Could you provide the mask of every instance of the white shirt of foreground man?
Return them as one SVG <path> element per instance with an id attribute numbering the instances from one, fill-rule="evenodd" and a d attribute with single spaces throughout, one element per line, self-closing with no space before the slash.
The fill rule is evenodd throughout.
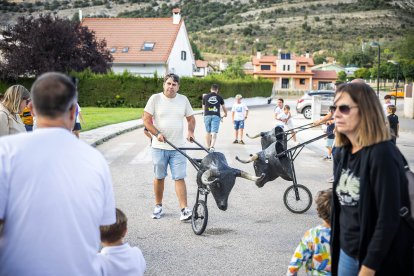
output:
<path id="1" fill-rule="evenodd" d="M 115 223 L 115 205 L 110 172 L 107 163 L 99 152 L 75 137 L 71 132 L 75 120 L 76 90 L 68 77 L 59 73 L 48 73 L 39 77 L 32 87 L 33 110 L 37 117 L 38 129 L 32 133 L 20 134 L 0 139 L 0 218 L 4 227 L 0 242 L 0 275 L 102 275 L 102 270 L 97 254 L 100 243 L 99 226 Z"/>

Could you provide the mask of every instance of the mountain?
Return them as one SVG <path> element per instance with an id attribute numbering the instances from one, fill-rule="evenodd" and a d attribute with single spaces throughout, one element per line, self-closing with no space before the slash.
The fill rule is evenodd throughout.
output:
<path id="1" fill-rule="evenodd" d="M 275 54 L 279 49 L 301 53 L 308 51 L 321 54 L 325 52 L 333 55 L 351 48 L 362 47 L 366 42 L 377 41 L 384 43 L 392 43 L 410 34 L 414 34 L 414 0 L 397 1 L 385 0 L 286 0 L 244 0 L 236 1 L 224 0 L 220 1 L 196 0 L 163 1 L 147 0 L 118 0 L 114 1 L 104 0 L 71 1 L 67 0 L 41 1 L 21 0 L 9 1 L 1 0 L 0 5 L 0 24 L 13 24 L 19 16 L 36 15 L 40 12 L 53 12 L 62 17 L 75 18 L 78 10 L 82 8 L 83 16 L 116 17 L 169 17 L 173 7 L 180 7 L 191 39 L 205 56 L 232 56 L 236 55 L 249 56 L 259 51 L 268 54 Z"/>

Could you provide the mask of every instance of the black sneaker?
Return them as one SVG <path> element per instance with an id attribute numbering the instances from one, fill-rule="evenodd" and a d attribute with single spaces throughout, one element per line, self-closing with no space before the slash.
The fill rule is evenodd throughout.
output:
<path id="1" fill-rule="evenodd" d="M 238 140 L 237 139 L 233 141 L 233 144 L 238 144 Z"/>
<path id="2" fill-rule="evenodd" d="M 239 144 L 245 144 L 243 140 L 241 140 L 240 139 Z"/>

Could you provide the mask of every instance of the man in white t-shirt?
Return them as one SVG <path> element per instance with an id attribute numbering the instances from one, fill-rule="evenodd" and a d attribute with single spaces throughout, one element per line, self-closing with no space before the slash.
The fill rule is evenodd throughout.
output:
<path id="1" fill-rule="evenodd" d="M 194 137 L 195 122 L 194 113 L 189 101 L 186 96 L 177 93 L 179 89 L 179 77 L 174 74 L 169 74 L 164 77 L 163 92 L 152 95 L 145 106 L 143 119 L 146 129 L 157 139 L 152 139 L 152 156 L 154 167 L 155 176 L 154 181 L 155 205 L 152 218 L 159 219 L 164 213 L 162 203 L 164 188 L 164 181 L 167 174 L 167 167 L 170 166 L 172 178 L 175 182 L 175 188 L 181 210 L 180 219 L 182 222 L 191 218 L 192 212 L 187 205 L 187 194 L 185 181 L 187 160 L 183 155 L 165 142 L 166 139 L 177 147 L 183 147 L 185 142 L 184 133 L 184 118 L 186 118 L 188 124 L 187 135 L 188 140 Z"/>
<path id="2" fill-rule="evenodd" d="M 99 250 L 100 240 L 99 226 L 115 223 L 115 205 L 110 172 L 107 163 L 99 152 L 71 134 L 75 119 L 77 96 L 76 88 L 68 77 L 59 73 L 45 73 L 34 82 L 31 90 L 33 111 L 36 115 L 38 128 L 33 132 L 0 138 L 0 224 L 3 224 L 3 232 L 0 236 L 0 275 L 102 275 L 102 268 L 96 252 Z"/>

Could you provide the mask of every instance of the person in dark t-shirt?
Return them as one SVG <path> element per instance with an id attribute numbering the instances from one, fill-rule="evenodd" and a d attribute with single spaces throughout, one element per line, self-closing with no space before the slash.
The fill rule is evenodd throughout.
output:
<path id="1" fill-rule="evenodd" d="M 395 114 L 396 110 L 396 109 L 395 105 L 389 105 L 387 108 L 387 112 L 388 116 L 387 116 L 391 133 L 392 141 L 395 145 L 396 143 L 396 138 L 399 137 L 399 133 L 398 135 L 399 129 L 399 119 L 397 115 Z"/>
<path id="2" fill-rule="evenodd" d="M 223 110 L 224 116 L 222 117 L 227 117 L 227 111 L 224 105 L 224 101 L 222 97 L 218 93 L 219 88 L 217 84 L 213 84 L 211 87 L 210 93 L 203 96 L 202 105 L 204 113 L 204 120 L 206 131 L 206 144 L 210 151 L 214 151 L 214 148 L 221 119 L 220 112 L 220 106 Z"/>

